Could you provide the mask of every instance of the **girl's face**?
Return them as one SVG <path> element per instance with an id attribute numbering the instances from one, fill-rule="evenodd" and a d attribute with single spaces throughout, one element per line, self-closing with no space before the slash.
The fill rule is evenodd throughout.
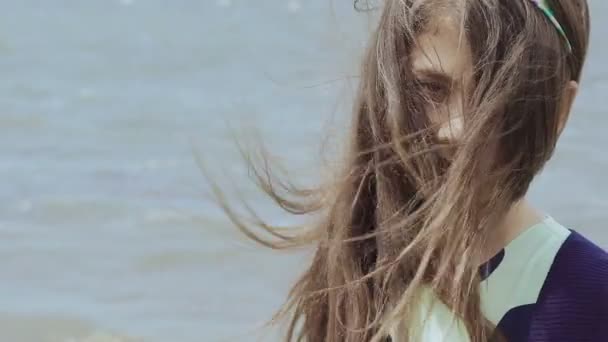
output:
<path id="1" fill-rule="evenodd" d="M 414 75 L 428 101 L 426 108 L 431 124 L 437 128 L 437 134 L 440 141 L 448 142 L 456 140 L 462 132 L 463 126 L 463 113 L 466 102 L 467 94 L 471 91 L 473 69 L 471 48 L 457 21 L 447 16 L 433 16 L 436 17 L 427 26 L 426 30 L 419 35 L 411 57 L 411 66 Z"/>
<path id="2" fill-rule="evenodd" d="M 431 124 L 437 128 L 437 135 L 440 140 L 445 142 L 456 141 L 461 136 L 463 129 L 463 117 L 468 95 L 473 91 L 473 62 L 470 44 L 459 22 L 449 15 L 436 15 L 427 25 L 426 29 L 419 35 L 411 56 L 411 66 L 414 75 L 428 99 L 425 110 L 428 114 Z M 558 135 L 562 131 L 578 89 L 578 82 L 570 81 L 566 85 L 563 92 L 558 113 L 559 120 Z"/>

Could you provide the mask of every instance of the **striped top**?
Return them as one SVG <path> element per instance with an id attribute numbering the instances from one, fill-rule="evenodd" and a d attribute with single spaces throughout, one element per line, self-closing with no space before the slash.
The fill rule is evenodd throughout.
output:
<path id="1" fill-rule="evenodd" d="M 547 217 L 544 221 L 526 230 L 480 269 L 483 279 L 480 290 L 483 313 L 510 342 L 608 342 L 608 254 L 578 233 L 568 230 L 551 218 Z M 425 291 L 421 298 L 417 321 L 419 340 L 425 342 L 470 342 L 469 337 L 462 323 L 457 321 L 447 307 L 438 301 L 430 291 Z M 399 325 L 396 325 L 391 335 L 392 342 L 407 342 L 399 333 Z"/>

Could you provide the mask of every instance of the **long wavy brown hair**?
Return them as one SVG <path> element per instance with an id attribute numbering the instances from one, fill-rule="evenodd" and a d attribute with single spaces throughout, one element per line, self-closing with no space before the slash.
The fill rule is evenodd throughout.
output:
<path id="1" fill-rule="evenodd" d="M 250 164 L 261 189 L 289 214 L 311 216 L 316 222 L 303 231 L 272 227 L 260 220 L 252 224 L 238 215 L 215 187 L 219 202 L 235 225 L 251 238 L 268 247 L 276 248 L 315 247 L 315 254 L 311 264 L 292 288 L 286 303 L 274 319 L 289 318 L 286 341 L 363 342 L 385 338 L 395 321 L 408 321 L 420 290 L 429 287 L 464 323 L 473 341 L 488 341 L 493 329 L 481 313 L 479 292 L 479 262 L 486 234 L 517 200 L 524 196 L 531 182 L 552 155 L 559 135 L 560 118 L 558 114 L 564 89 L 570 80 L 579 81 L 588 46 L 589 30 L 588 6 L 585 0 L 557 0 L 549 1 L 572 46 L 570 52 L 563 39 L 543 14 L 528 0 L 384 0 L 378 24 L 371 37 L 361 68 L 348 149 L 339 170 L 316 189 L 300 189 L 276 177 L 266 162 Z M 411 53 L 426 25 L 437 13 L 447 13 L 457 21 L 472 50 L 474 88 L 466 97 L 463 137 L 448 147 L 436 138 L 436 128 L 425 112 L 429 101 L 411 71 Z M 414 325 L 404 324 L 405 336 L 415 337 Z M 441 150 L 450 147 L 452 157 L 447 160 Z M 367 6 L 356 1 L 357 9 Z"/>

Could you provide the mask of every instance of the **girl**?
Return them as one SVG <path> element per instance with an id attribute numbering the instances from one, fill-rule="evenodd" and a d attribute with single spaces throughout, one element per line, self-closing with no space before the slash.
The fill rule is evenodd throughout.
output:
<path id="1" fill-rule="evenodd" d="M 224 206 L 234 223 L 255 240 L 278 249 L 312 244 L 317 248 L 312 263 L 293 288 L 281 315 L 292 314 L 286 341 L 332 342 L 395 341 L 608 341 L 608 254 L 584 238 L 534 209 L 524 198 L 531 182 L 552 155 L 575 98 L 588 47 L 589 15 L 586 0 L 386 0 L 363 62 L 348 154 L 337 177 L 315 190 L 299 190 L 273 182 L 268 169 L 257 170 L 259 184 L 282 208 L 297 215 L 310 215 L 319 221 L 311 229 L 293 237 L 266 225 L 259 225 L 279 240 L 268 240 L 245 226 L 228 206 Z"/>

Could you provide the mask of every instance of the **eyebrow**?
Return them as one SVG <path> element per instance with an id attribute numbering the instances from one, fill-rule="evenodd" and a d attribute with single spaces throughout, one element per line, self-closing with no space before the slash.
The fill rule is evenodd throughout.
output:
<path id="1" fill-rule="evenodd" d="M 429 80 L 446 84 L 453 84 L 456 80 L 452 77 L 446 73 L 434 69 L 420 68 L 414 68 L 413 71 L 416 76 L 420 78 L 430 79 Z"/>

